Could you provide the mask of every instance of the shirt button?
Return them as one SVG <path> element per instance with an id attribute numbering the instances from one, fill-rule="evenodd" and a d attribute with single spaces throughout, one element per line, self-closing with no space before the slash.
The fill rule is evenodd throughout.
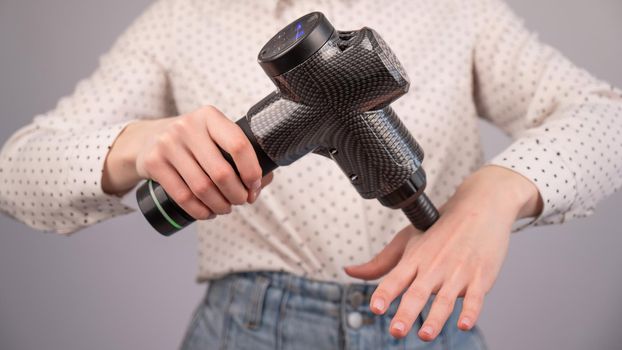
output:
<path id="1" fill-rule="evenodd" d="M 363 318 L 360 312 L 352 312 L 347 315 L 347 322 L 349 327 L 354 329 L 358 329 L 362 326 L 363 322 Z"/>

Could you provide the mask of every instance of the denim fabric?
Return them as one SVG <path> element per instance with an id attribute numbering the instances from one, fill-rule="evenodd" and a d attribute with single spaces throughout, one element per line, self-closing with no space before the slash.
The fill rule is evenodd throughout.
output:
<path id="1" fill-rule="evenodd" d="M 477 328 L 469 332 L 460 331 L 456 326 L 458 314 L 461 308 L 461 299 L 457 304 L 454 312 L 435 341 L 427 343 L 418 338 L 417 331 L 422 324 L 420 316 L 407 338 L 399 340 L 394 338 L 387 332 L 391 318 L 395 314 L 399 300 L 395 301 L 384 316 L 375 316 L 369 309 L 369 299 L 376 285 L 364 284 L 339 285 L 335 283 L 314 281 L 284 273 L 253 272 L 229 275 L 221 279 L 211 281 L 205 298 L 197 308 L 181 347 L 185 350 L 211 349 L 218 350 L 234 349 L 238 350 L 349 349 L 374 350 L 383 349 L 415 349 L 438 350 L 442 349 L 479 350 L 486 349 L 483 338 Z M 430 307 L 429 301 L 422 314 L 425 319 Z"/>

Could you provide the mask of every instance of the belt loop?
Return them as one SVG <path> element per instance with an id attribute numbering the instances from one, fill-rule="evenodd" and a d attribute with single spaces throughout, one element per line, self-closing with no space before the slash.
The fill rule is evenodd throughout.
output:
<path id="1" fill-rule="evenodd" d="M 251 292 L 250 301 L 247 308 L 245 318 L 246 322 L 245 322 L 248 329 L 255 329 L 260 328 L 263 311 L 264 301 L 267 289 L 269 287 L 270 281 L 267 277 L 259 275 L 255 280 L 253 288 Z"/>
<path id="2" fill-rule="evenodd" d="M 351 288 L 351 283 L 341 284 L 339 287 L 341 293 L 339 313 L 340 325 L 339 333 L 340 337 L 339 342 L 340 348 L 345 349 L 349 349 L 349 339 L 347 325 L 347 301 L 349 293 Z"/>
<path id="3" fill-rule="evenodd" d="M 275 350 L 281 350 L 283 346 L 283 335 L 285 324 L 283 321 L 286 315 L 288 301 L 290 296 L 293 292 L 292 291 L 293 279 L 293 275 L 288 274 L 280 276 L 284 276 L 283 281 L 283 285 L 279 307 L 276 330 L 276 343 Z"/>

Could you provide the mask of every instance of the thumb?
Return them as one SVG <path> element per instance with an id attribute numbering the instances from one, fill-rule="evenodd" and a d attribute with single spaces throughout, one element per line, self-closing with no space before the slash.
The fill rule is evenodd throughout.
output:
<path id="1" fill-rule="evenodd" d="M 398 233 L 387 246 L 386 246 L 373 258 L 368 262 L 358 265 L 344 267 L 344 270 L 349 276 L 365 280 L 373 280 L 381 277 L 387 273 L 398 263 L 401 258 L 408 240 L 412 237 L 413 231 L 410 226 Z"/>

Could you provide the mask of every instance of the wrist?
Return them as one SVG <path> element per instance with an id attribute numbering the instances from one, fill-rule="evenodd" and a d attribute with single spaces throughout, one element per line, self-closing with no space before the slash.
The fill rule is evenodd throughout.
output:
<path id="1" fill-rule="evenodd" d="M 496 191 L 500 191 L 501 193 L 505 193 L 507 201 L 512 204 L 516 214 L 516 219 L 538 216 L 542 210 L 542 199 L 539 191 L 536 185 L 530 180 L 521 174 L 510 169 L 495 165 L 485 165 L 480 171 L 490 172 L 495 180 L 491 181 L 497 185 Z"/>
<path id="2" fill-rule="evenodd" d="M 119 134 L 109 149 L 104 165 L 102 177 L 102 187 L 103 191 L 109 194 L 122 195 L 132 189 L 141 179 L 136 168 L 136 161 L 141 147 L 150 133 L 148 132 L 159 120 L 140 120 L 128 124 Z"/>

